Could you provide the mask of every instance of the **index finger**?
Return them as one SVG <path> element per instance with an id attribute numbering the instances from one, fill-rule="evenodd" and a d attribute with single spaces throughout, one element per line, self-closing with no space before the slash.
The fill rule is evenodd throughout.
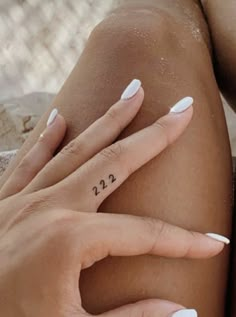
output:
<path id="1" fill-rule="evenodd" d="M 83 263 L 90 263 L 90 265 L 108 256 L 134 256 L 148 254 L 174 258 L 209 258 L 214 256 L 221 252 L 225 244 L 229 243 L 228 239 L 222 236 L 217 235 L 218 239 L 207 236 L 209 235 L 193 231 L 190 231 L 154 218 L 142 217 L 118 214 L 102 214 L 104 213 L 92 214 L 87 213 L 88 225 L 87 230 L 88 236 L 84 237 L 86 241 L 82 250 L 82 259 Z M 90 216 L 93 221 L 90 221 Z"/>

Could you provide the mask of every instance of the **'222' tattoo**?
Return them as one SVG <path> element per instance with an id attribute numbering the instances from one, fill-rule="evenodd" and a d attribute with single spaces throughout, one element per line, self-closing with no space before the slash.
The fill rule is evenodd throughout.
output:
<path id="1" fill-rule="evenodd" d="M 100 186 L 101 184 L 100 188 L 103 190 L 109 186 L 107 185 L 106 184 L 105 180 L 102 179 L 100 182 Z M 96 196 L 102 192 L 98 190 L 100 189 L 96 186 L 95 187 L 94 185 L 93 190 L 95 194 L 95 196 Z M 110 174 L 109 177 L 110 183 L 112 183 L 116 181 L 116 179 L 114 175 L 112 174 Z"/>

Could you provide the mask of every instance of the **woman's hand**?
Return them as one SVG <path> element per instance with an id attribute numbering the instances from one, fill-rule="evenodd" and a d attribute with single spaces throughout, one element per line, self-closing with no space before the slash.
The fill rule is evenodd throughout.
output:
<path id="1" fill-rule="evenodd" d="M 189 97 L 184 99 L 165 116 L 156 121 L 148 127 L 112 144 L 117 138 L 125 127 L 132 121 L 140 109 L 144 96 L 144 91 L 140 86 L 140 82 L 136 80 L 132 84 L 136 91 L 129 99 L 125 96 L 109 109 L 107 113 L 71 142 L 53 158 L 53 154 L 64 136 L 66 128 L 64 119 L 54 111 L 51 116 L 49 125 L 30 152 L 26 155 L 1 189 L 0 194 L 1 204 L 4 208 L 5 217 L 10 218 L 27 205 L 32 207 L 36 205 L 47 209 L 56 207 L 81 211 L 96 212 L 101 203 L 115 190 L 136 170 L 156 156 L 179 137 L 186 128 L 191 119 L 193 110 L 191 106 L 193 100 Z M 184 106 L 186 111 L 176 112 L 180 106 L 182 111 Z M 13 203 L 16 199 L 15 194 L 17 195 L 17 204 Z"/>
<path id="2" fill-rule="evenodd" d="M 143 254 L 149 254 L 169 256 L 182 256 L 191 257 L 201 245 L 209 241 L 199 234 L 193 235 L 189 232 L 163 223 L 157 220 L 132 216 L 96 213 L 84 213 L 61 209 L 42 211 L 38 209 L 23 216 L 10 228 L 0 241 L 0 308 L 1 316 L 8 317 L 35 317 L 50 316 L 77 317 L 90 316 L 82 309 L 79 287 L 79 280 L 81 270 L 89 267 L 107 256 L 131 256 Z M 109 317 L 140 317 L 147 316 L 170 317 L 177 311 L 185 309 L 182 306 L 162 300 L 153 299 L 122 307 L 106 313 L 100 316 Z M 188 310 L 189 315 L 182 315 L 191 317 L 196 315 L 193 310 Z"/>
<path id="3" fill-rule="evenodd" d="M 78 284 L 80 270 L 109 255 L 127 256 L 147 253 L 170 257 L 206 258 L 218 254 L 229 240 L 220 236 L 209 237 L 204 234 L 187 231 L 154 219 L 120 215 L 111 215 L 96 212 L 101 203 L 129 177 L 132 173 L 157 155 L 178 138 L 188 125 L 192 116 L 192 98 L 186 98 L 176 105 L 168 114 L 141 131 L 110 145 L 133 119 L 139 110 L 143 101 L 144 93 L 139 81 L 134 81 L 120 100 L 102 117 L 93 124 L 53 158 L 53 154 L 64 136 L 66 128 L 63 118 L 54 111 L 51 115 L 49 125 L 34 147 L 25 157 L 2 188 L 0 194 L 1 199 L 0 206 L 0 302 L 5 316 L 72 316 L 84 312 L 81 307 Z M 162 301 L 141 302 L 138 307 L 133 305 L 117 310 L 111 314 L 131 314 L 143 314 L 155 310 L 158 316 L 170 316 L 172 312 L 181 308 Z"/>

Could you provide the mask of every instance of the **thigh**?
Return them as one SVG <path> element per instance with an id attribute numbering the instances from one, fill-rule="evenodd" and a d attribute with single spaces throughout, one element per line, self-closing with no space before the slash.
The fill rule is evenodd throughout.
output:
<path id="1" fill-rule="evenodd" d="M 179 13 L 181 6 L 175 10 L 165 6 L 163 2 L 159 1 L 160 6 L 146 11 L 141 7 L 129 6 L 130 13 L 121 9 L 108 20 L 103 45 L 103 52 L 108 58 L 112 56 L 119 69 L 125 68 L 121 79 L 134 76 L 142 79 L 146 94 L 144 106 L 134 123 L 125 131 L 121 137 L 144 126 L 167 111 L 168 107 L 181 97 L 191 95 L 195 99 L 193 120 L 189 128 L 180 140 L 159 157 L 155 159 L 137 172 L 117 191 L 104 203 L 101 209 L 110 212 L 122 212 L 157 217 L 178 225 L 206 232 L 213 231 L 229 234 L 231 225 L 231 161 L 227 130 L 218 90 L 213 72 L 209 50 L 205 40 L 205 27 L 194 6 L 193 8 L 185 6 L 183 14 Z M 228 252 L 226 251 L 218 257 L 207 261 L 174 260 L 145 256 L 131 259 L 119 258 L 109 258 L 83 273 L 81 283 L 85 306 L 96 313 L 128 302 L 151 297 L 166 298 L 197 309 L 200 316 L 223 317 L 227 277 Z M 123 40 L 117 44 L 117 51 L 106 52 L 115 31 Z M 113 29 L 117 17 L 118 29 Z M 121 74 L 116 74 L 119 83 Z"/>
<path id="2" fill-rule="evenodd" d="M 215 55 L 215 68 L 217 76 L 217 79 L 221 89 L 227 100 L 235 110 L 236 100 L 236 86 L 235 82 L 236 76 L 236 21 L 235 17 L 236 9 L 236 4 L 235 0 L 229 0 L 225 1 L 217 0 L 202 0 L 203 5 L 209 26 L 211 32 Z"/>
<path id="3" fill-rule="evenodd" d="M 189 95 L 194 98 L 194 117 L 188 129 L 180 139 L 160 156 L 147 164 L 133 175 L 101 205 L 100 211 L 119 213 L 126 213 L 156 217 L 187 228 L 204 232 L 215 232 L 228 236 L 230 232 L 231 222 L 231 158 L 226 125 L 221 102 L 213 71 L 207 38 L 206 26 L 200 9 L 195 1 L 163 1 L 131 1 L 110 14 L 92 33 L 86 47 L 75 68 L 54 101 L 52 107 L 56 106 L 65 117 L 69 126 L 64 145 L 105 112 L 111 104 L 117 100 L 125 86 L 134 78 L 142 79 L 145 95 L 144 104 L 139 114 L 119 138 L 128 135 L 146 126 L 168 111 L 173 104 L 183 97 Z M 200 261 L 143 256 L 131 258 L 108 258 L 82 273 L 81 286 L 83 304 L 88 311 L 98 313 L 126 303 L 152 297 L 159 297 L 175 301 L 187 306 L 196 308 L 202 317 L 223 317 L 228 265 L 228 251 L 213 259 Z M 22 156 L 32 145 L 44 127 L 49 110 L 42 119 L 22 149 L 2 180 L 6 179 Z"/>

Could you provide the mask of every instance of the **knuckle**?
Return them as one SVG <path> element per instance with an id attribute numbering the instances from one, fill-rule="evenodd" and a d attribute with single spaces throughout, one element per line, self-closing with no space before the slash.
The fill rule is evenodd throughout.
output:
<path id="1" fill-rule="evenodd" d="M 29 198 L 29 202 L 27 202 L 26 206 L 26 210 L 31 212 L 35 212 L 36 211 L 45 209 L 50 208 L 50 204 L 51 204 L 50 200 L 48 199 L 46 195 L 40 194 L 39 194 L 32 198 Z"/>
<path id="2" fill-rule="evenodd" d="M 18 171 L 26 172 L 30 170 L 32 165 L 32 160 L 28 158 L 30 157 L 26 156 L 21 160 L 21 161 L 18 166 L 18 168 L 17 166 Z"/>
<path id="3" fill-rule="evenodd" d="M 165 235 L 167 228 L 166 223 L 164 221 L 160 220 L 156 221 L 156 232 L 157 238 L 160 238 Z"/>
<path id="4" fill-rule="evenodd" d="M 104 149 L 99 154 L 107 160 L 112 161 L 121 161 L 122 157 L 123 149 L 123 145 L 122 147 L 121 142 L 117 142 Z"/>
<path id="5" fill-rule="evenodd" d="M 40 194 L 41 195 L 37 194 L 32 197 L 29 196 L 31 195 L 22 196 L 22 200 L 19 200 L 20 215 L 19 213 L 19 215 L 14 222 L 15 223 L 19 223 L 26 218 L 30 216 L 30 214 L 36 214 L 37 212 L 41 212 L 50 209 L 50 207 L 45 196 Z"/>
<path id="6" fill-rule="evenodd" d="M 57 210 L 54 210 L 56 217 L 51 224 L 48 229 L 51 233 L 51 241 L 53 244 L 58 245 L 65 250 L 68 256 L 73 256 L 75 249 L 77 253 L 79 248 L 78 243 L 83 240 L 82 238 L 85 234 L 90 223 L 91 216 L 85 213 L 81 212 L 77 212 L 65 209 Z M 51 210 L 51 214 L 54 212 Z"/>
<path id="7" fill-rule="evenodd" d="M 165 146 L 168 146 L 170 143 L 168 132 L 168 128 L 167 127 L 164 123 L 160 121 L 157 121 L 152 124 L 152 125 L 154 129 L 156 129 L 160 139 L 162 140 Z"/>
<path id="8" fill-rule="evenodd" d="M 193 245 L 192 240 L 193 242 L 196 238 L 196 233 L 192 231 L 189 231 L 190 237 L 190 238 L 187 242 L 186 240 L 185 250 L 183 251 L 183 255 L 181 255 L 185 258 L 190 256 L 192 252 Z"/>
<path id="9" fill-rule="evenodd" d="M 71 223 L 71 219 L 67 216 L 68 217 L 63 217 L 54 221 L 51 226 L 51 230 L 54 237 L 58 242 L 64 243 L 69 236 L 70 236 L 70 232 L 69 228 Z"/>
<path id="10" fill-rule="evenodd" d="M 141 309 L 140 316 L 143 317 L 151 317 L 152 314 L 151 313 L 149 309 L 148 311 L 146 307 L 144 307 Z"/>
<path id="11" fill-rule="evenodd" d="M 70 229 L 71 231 L 71 229 L 68 222 L 69 221 L 67 217 L 63 217 L 59 219 L 53 219 L 51 223 L 45 228 L 44 229 L 44 233 L 47 238 L 46 239 L 46 245 L 47 249 L 51 250 L 51 254 L 52 253 L 55 258 L 57 254 L 62 261 L 67 258 L 68 260 L 68 256 L 70 252 L 70 249 L 73 245 L 73 239 L 71 239 Z M 63 251 L 63 258 L 60 256 Z M 53 213 L 52 209 L 51 212 Z"/>
<path id="12" fill-rule="evenodd" d="M 156 235 L 157 231 L 157 220 L 151 217 L 143 217 L 143 220 L 147 228 L 147 231 L 151 233 L 152 236 Z"/>
<path id="13" fill-rule="evenodd" d="M 78 155 L 82 156 L 81 155 L 81 154 L 84 150 L 84 148 L 85 148 L 81 139 L 81 138 L 79 139 L 75 139 L 73 140 L 69 143 L 61 150 L 60 154 L 64 156 L 76 157 L 78 160 Z"/>
<path id="14" fill-rule="evenodd" d="M 153 243 L 151 245 L 150 252 L 153 253 L 151 252 L 155 249 L 157 241 L 162 238 L 166 231 L 166 224 L 164 221 L 149 217 L 142 218 L 145 222 L 147 229 L 147 231 L 153 239 Z"/>
<path id="15" fill-rule="evenodd" d="M 119 119 L 119 115 L 117 110 L 114 106 L 112 107 L 107 111 L 106 115 L 109 121 L 110 120 L 113 126 L 114 125 L 116 126 L 114 127 L 118 130 L 119 134 L 122 132 L 123 128 L 121 123 Z"/>
<path id="16" fill-rule="evenodd" d="M 57 209 L 56 213 L 56 217 L 49 227 L 49 229 L 52 234 L 52 239 L 58 243 L 58 245 L 64 246 L 68 244 L 73 243 L 72 234 L 74 230 L 75 222 L 74 216 L 70 215 L 72 214 L 68 214 L 63 209 L 61 213 Z M 51 210 L 51 213 L 53 213 L 53 210 Z"/>
<path id="17" fill-rule="evenodd" d="M 142 317 L 152 317 L 154 316 L 156 312 L 156 308 L 157 308 L 153 301 L 151 300 L 147 300 L 141 304 L 139 308 L 139 312 L 134 313 L 134 315 Z M 130 317 L 132 317 L 131 315 Z"/>

